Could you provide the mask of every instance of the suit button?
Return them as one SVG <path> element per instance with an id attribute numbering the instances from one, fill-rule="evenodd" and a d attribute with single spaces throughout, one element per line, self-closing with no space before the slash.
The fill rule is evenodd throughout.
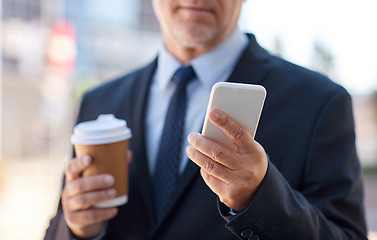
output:
<path id="1" fill-rule="evenodd" d="M 249 229 L 246 229 L 242 231 L 241 236 L 244 238 L 248 238 L 252 236 L 253 235 L 253 231 Z"/>
<path id="2" fill-rule="evenodd" d="M 260 237 L 257 235 L 253 235 L 248 239 L 251 240 L 260 240 Z"/>

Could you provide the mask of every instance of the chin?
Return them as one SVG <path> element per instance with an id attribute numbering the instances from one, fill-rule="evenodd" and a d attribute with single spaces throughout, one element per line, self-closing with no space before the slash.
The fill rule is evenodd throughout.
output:
<path id="1" fill-rule="evenodd" d="M 214 45 L 217 39 L 218 35 L 218 29 L 205 26 L 198 26 L 196 23 L 194 27 L 194 25 L 189 26 L 185 26 L 177 25 L 174 29 L 173 33 L 176 39 L 184 46 L 188 48 L 194 48 Z"/>

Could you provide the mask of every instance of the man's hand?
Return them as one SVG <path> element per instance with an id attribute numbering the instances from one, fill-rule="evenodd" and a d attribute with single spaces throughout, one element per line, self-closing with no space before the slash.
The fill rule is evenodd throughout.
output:
<path id="1" fill-rule="evenodd" d="M 256 191 L 263 179 L 267 171 L 268 163 L 268 158 L 262 146 L 253 140 L 252 136 L 237 122 L 221 111 L 215 110 L 210 113 L 210 120 L 226 134 L 232 141 L 234 145 L 230 149 L 197 133 L 191 133 L 188 137 L 189 145 L 186 150 L 189 158 L 201 168 L 201 174 L 204 180 L 211 190 L 219 196 L 221 202 L 230 208 L 236 211 L 243 211 L 249 206 Z"/>
<path id="2" fill-rule="evenodd" d="M 96 237 L 101 231 L 103 226 L 103 222 L 112 218 L 117 214 L 117 208 L 91 208 L 93 205 L 105 200 L 108 200 L 116 196 L 116 190 L 112 188 L 115 179 L 110 175 L 106 174 L 88 177 L 81 177 L 84 170 L 89 167 L 92 161 L 88 155 L 82 157 L 73 159 L 69 164 L 65 172 L 66 180 L 62 195 L 62 203 L 65 219 L 67 224 L 71 230 L 77 237 L 84 238 Z"/>

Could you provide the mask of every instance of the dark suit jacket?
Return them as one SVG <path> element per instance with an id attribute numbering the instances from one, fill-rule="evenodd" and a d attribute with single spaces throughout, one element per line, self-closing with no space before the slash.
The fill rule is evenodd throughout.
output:
<path id="1" fill-rule="evenodd" d="M 240 58 L 228 81 L 263 85 L 267 90 L 267 96 L 257 132 L 256 139 L 265 149 L 269 157 L 269 167 L 265 177 L 248 209 L 234 217 L 225 217 L 225 206 L 218 203 L 217 197 L 204 183 L 199 173 L 199 168 L 190 161 L 180 179 L 167 213 L 159 223 L 155 221 L 153 215 L 152 193 L 145 146 L 145 119 L 147 99 L 150 85 L 157 64 L 156 60 L 144 68 L 116 80 L 107 83 L 87 93 L 83 99 L 77 122 L 96 119 L 99 114 L 112 113 L 119 118 L 126 119 L 133 132 L 133 137 L 130 142 L 133 158 L 130 168 L 130 186 L 129 203 L 119 208 L 119 214 L 108 223 L 106 239 L 154 239 L 174 240 L 225 239 L 270 239 L 319 239 L 323 240 L 336 239 L 366 239 L 366 230 L 364 218 L 362 182 L 360 172 L 360 165 L 356 154 L 353 116 L 351 106 L 351 99 L 347 91 L 320 74 L 307 70 L 271 55 L 258 45 L 253 35 L 249 35 L 250 44 Z M 68 239 L 70 234 L 64 220 L 60 203 L 58 211 L 46 234 L 46 239 Z"/>

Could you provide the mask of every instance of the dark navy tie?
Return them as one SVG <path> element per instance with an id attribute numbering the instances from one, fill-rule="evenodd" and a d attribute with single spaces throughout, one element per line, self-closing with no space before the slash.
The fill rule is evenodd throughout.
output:
<path id="1" fill-rule="evenodd" d="M 157 159 L 156 166 L 153 177 L 153 187 L 154 195 L 155 215 L 156 219 L 159 219 L 165 211 L 175 186 L 176 181 L 178 177 L 180 162 L 182 154 L 182 148 L 184 140 L 184 123 L 187 106 L 186 87 L 189 82 L 195 78 L 195 72 L 191 66 L 186 66 L 178 69 L 175 73 L 172 79 L 176 84 L 176 90 L 171 98 L 167 113 L 163 130 L 160 140 L 160 144 Z"/>

